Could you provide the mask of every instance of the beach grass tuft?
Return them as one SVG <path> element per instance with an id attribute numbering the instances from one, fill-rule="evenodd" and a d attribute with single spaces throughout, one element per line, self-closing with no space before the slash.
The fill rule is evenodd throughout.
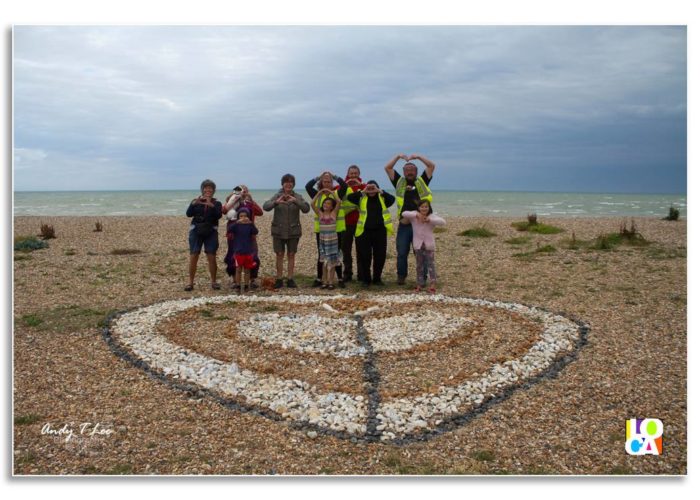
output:
<path id="1" fill-rule="evenodd" d="M 680 211 L 679 209 L 672 206 L 669 209 L 669 215 L 663 218 L 663 220 L 674 221 L 680 220 L 679 219 L 680 215 Z"/>
<path id="2" fill-rule="evenodd" d="M 539 223 L 531 224 L 527 221 L 517 221 L 519 222 L 514 222 L 510 225 L 519 231 L 524 231 L 531 232 L 537 234 L 557 234 L 563 232 L 564 230 L 555 226 Z"/>
<path id="3" fill-rule="evenodd" d="M 44 240 L 50 239 L 54 239 L 56 238 L 54 226 L 42 223 L 41 222 L 40 229 L 40 234 L 39 236 Z"/>
<path id="4" fill-rule="evenodd" d="M 95 224 L 95 230 L 94 228 L 93 232 L 102 232 L 103 230 L 103 225 L 100 221 L 96 221 Z"/>

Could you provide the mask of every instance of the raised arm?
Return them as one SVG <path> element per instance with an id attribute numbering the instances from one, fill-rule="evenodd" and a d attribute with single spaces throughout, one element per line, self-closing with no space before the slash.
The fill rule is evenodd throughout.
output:
<path id="1" fill-rule="evenodd" d="M 396 174 L 394 167 L 400 158 L 406 159 L 406 155 L 402 154 L 397 154 L 388 162 L 384 168 L 390 181 L 394 181 Z"/>
<path id="2" fill-rule="evenodd" d="M 312 200 L 311 204 L 311 208 L 317 216 L 320 216 L 320 209 L 318 205 L 317 201 L 322 194 L 323 189 L 319 191 L 317 191 Z"/>
<path id="3" fill-rule="evenodd" d="M 333 190 L 331 195 L 335 200 L 336 202 L 332 212 L 334 216 L 335 217 L 336 217 L 341 207 L 341 200 L 338 195 L 336 190 Z"/>
<path id="4" fill-rule="evenodd" d="M 339 186 L 339 188 L 335 191 L 339 191 L 341 195 L 341 199 L 345 197 L 346 195 L 347 190 L 348 186 L 344 179 L 340 176 L 336 176 L 335 179 Z"/>
<path id="5" fill-rule="evenodd" d="M 407 159 L 410 161 L 414 159 L 417 159 L 424 163 L 426 167 L 425 169 L 427 177 L 432 180 L 433 173 L 436 167 L 435 163 L 428 159 L 424 156 L 417 154 L 413 154 Z"/>
<path id="6" fill-rule="evenodd" d="M 309 197 L 313 199 L 316 195 L 317 191 L 314 186 L 319 180 L 319 177 L 316 177 L 309 180 L 305 186 L 305 189 L 309 196 Z"/>

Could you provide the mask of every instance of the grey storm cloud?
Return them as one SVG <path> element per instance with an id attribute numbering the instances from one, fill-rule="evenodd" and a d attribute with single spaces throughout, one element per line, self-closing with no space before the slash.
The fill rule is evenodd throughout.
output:
<path id="1" fill-rule="evenodd" d="M 580 27 L 567 26 L 281 27 L 46 27 L 15 26 L 13 74 L 16 190 L 189 188 L 205 177 L 262 188 L 277 186 L 281 174 L 290 171 L 303 180 L 330 168 L 341 174 L 350 163 L 357 163 L 372 177 L 381 176 L 384 164 L 397 152 L 425 154 L 438 164 L 434 184 L 437 189 L 483 189 L 681 192 L 686 190 L 686 155 L 687 57 L 685 28 L 656 26 Z"/>

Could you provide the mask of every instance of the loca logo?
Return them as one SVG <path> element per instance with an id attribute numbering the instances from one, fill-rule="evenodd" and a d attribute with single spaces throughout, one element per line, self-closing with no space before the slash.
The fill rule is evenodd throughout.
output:
<path id="1" fill-rule="evenodd" d="M 627 453 L 631 455 L 648 455 L 646 454 L 659 455 L 662 453 L 662 446 L 663 424 L 660 419 L 650 419 L 630 419 L 626 421 L 626 439 L 625 448 Z"/>

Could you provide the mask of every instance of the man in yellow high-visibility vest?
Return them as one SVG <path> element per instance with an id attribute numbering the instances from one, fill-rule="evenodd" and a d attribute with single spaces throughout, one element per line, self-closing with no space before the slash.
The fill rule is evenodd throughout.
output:
<path id="1" fill-rule="evenodd" d="M 408 256 L 412 244 L 413 232 L 410 222 L 402 218 L 401 214 L 405 211 L 412 211 L 417 210 L 419 201 L 425 199 L 432 203 L 432 192 L 428 186 L 432 179 L 435 168 L 435 164 L 424 156 L 416 154 L 408 156 L 404 154 L 397 154 L 385 165 L 385 170 L 390 180 L 396 189 L 397 211 L 399 219 L 398 229 L 396 235 L 397 267 L 397 283 L 401 285 L 405 284 L 408 268 Z M 419 160 L 427 166 L 419 178 L 416 165 L 411 161 L 415 159 Z M 394 167 L 400 158 L 407 162 L 403 167 L 403 176 L 397 172 Z"/>

